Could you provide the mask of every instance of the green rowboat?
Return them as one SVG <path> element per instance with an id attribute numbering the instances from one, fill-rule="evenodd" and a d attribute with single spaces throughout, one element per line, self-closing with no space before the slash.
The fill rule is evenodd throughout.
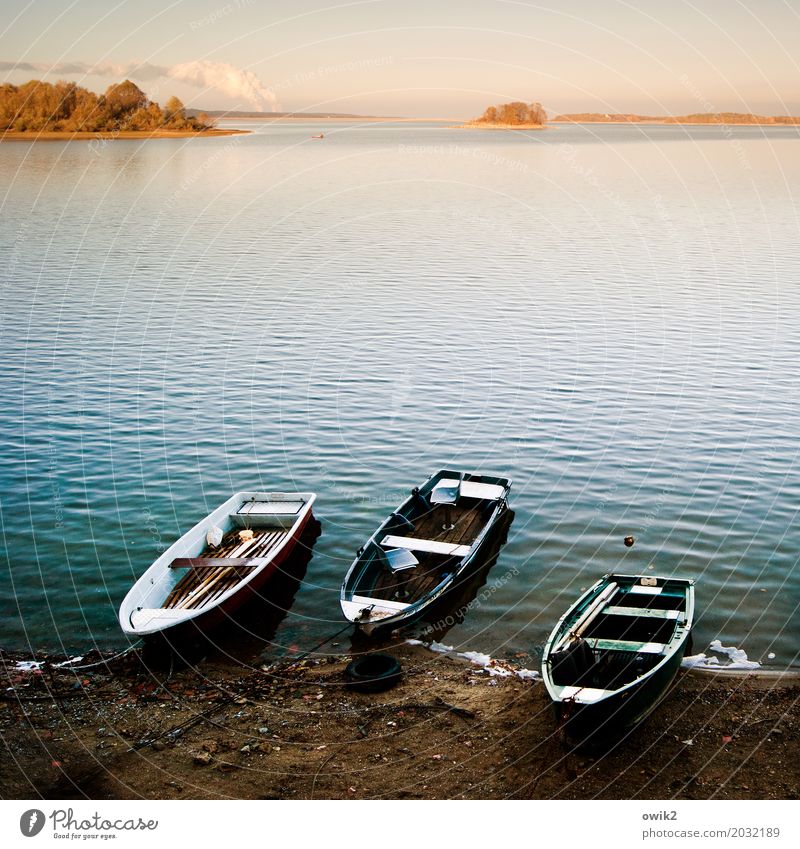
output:
<path id="1" fill-rule="evenodd" d="M 557 721 L 571 738 L 584 739 L 614 738 L 632 728 L 649 714 L 665 695 L 677 673 L 689 642 L 694 613 L 694 582 L 686 579 L 611 574 L 605 576 L 587 591 L 561 618 L 547 641 L 542 660 L 543 679 L 554 705 Z"/>

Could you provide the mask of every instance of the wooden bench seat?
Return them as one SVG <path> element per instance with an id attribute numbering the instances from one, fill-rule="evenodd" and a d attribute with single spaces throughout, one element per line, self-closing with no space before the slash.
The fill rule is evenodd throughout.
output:
<path id="1" fill-rule="evenodd" d="M 272 558 L 258 557 L 221 557 L 217 558 L 211 557 L 199 557 L 195 558 L 176 558 L 169 564 L 169 568 L 174 569 L 203 569 L 225 567 L 235 567 L 247 569 L 255 569 L 269 562 Z"/>
<path id="2" fill-rule="evenodd" d="M 571 685 L 559 687 L 561 699 L 577 699 L 583 702 L 593 702 L 602 700 L 613 693 L 615 691 L 606 689 L 574 686 Z"/>
<path id="3" fill-rule="evenodd" d="M 467 545 L 460 545 L 416 538 L 387 535 L 380 544 L 388 548 L 399 548 L 441 555 L 464 557 L 470 552 L 471 547 Z"/>
<path id="4" fill-rule="evenodd" d="M 645 654 L 663 654 L 666 646 L 662 643 L 633 641 L 610 639 L 591 638 L 586 638 L 591 648 L 603 650 L 619 650 Z"/>
<path id="5" fill-rule="evenodd" d="M 496 500 L 502 498 L 505 492 L 505 488 L 499 485 L 477 482 L 447 478 L 443 478 L 438 482 L 437 486 L 448 487 L 458 487 L 460 496 L 477 499 Z"/>
<path id="6" fill-rule="evenodd" d="M 628 588 L 627 592 L 630 594 L 649 595 L 661 595 L 663 588 L 655 586 L 643 586 L 638 584 L 634 584 Z"/>
<path id="7" fill-rule="evenodd" d="M 669 620 L 683 620 L 684 616 L 683 612 L 678 610 L 670 609 L 644 608 L 609 605 L 602 610 L 603 614 L 610 615 L 657 618 Z"/>
<path id="8" fill-rule="evenodd" d="M 357 595 L 353 595 L 350 601 L 354 604 L 360 605 L 363 608 L 373 606 L 390 610 L 394 612 L 398 612 L 408 608 L 410 604 L 401 602 L 381 599 Z"/>
<path id="9" fill-rule="evenodd" d="M 303 501 L 248 501 L 243 504 L 237 512 L 239 515 L 266 516 L 289 516 L 298 514 L 305 504 Z"/>
<path id="10" fill-rule="evenodd" d="M 175 623 L 187 617 L 186 610 L 179 610 L 160 608 L 141 608 L 134 611 L 131 615 L 130 620 L 133 625 L 138 628 L 151 627 L 155 625 L 167 626 Z"/>

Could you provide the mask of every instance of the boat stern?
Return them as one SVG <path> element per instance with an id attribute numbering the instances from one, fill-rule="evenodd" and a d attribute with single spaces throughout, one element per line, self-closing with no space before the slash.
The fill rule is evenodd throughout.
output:
<path id="1" fill-rule="evenodd" d="M 398 602 L 379 599 L 363 596 L 354 595 L 349 598 L 343 597 L 340 601 L 341 608 L 346 619 L 352 622 L 368 635 L 377 629 L 388 627 L 396 620 L 403 619 L 402 615 L 411 605 Z"/>

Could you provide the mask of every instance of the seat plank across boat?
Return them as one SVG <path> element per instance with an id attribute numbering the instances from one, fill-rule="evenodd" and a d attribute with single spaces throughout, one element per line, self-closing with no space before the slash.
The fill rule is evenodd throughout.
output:
<path id="1" fill-rule="evenodd" d="M 254 534 L 253 539 L 245 543 L 240 543 L 238 531 L 231 531 L 223 537 L 221 545 L 216 548 L 209 547 L 198 558 L 177 558 L 170 563 L 170 568 L 183 568 L 186 561 L 187 572 L 174 587 L 162 606 L 166 609 L 194 609 L 210 604 L 239 581 L 247 571 L 262 566 L 269 552 L 276 548 L 287 536 L 287 530 L 265 530 Z M 208 564 L 203 566 L 202 560 L 208 560 Z M 256 562 L 247 562 L 258 557 Z"/>

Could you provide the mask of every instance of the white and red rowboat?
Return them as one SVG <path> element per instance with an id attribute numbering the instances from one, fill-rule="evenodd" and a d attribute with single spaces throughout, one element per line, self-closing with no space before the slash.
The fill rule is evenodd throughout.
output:
<path id="1" fill-rule="evenodd" d="M 235 494 L 181 537 L 154 562 L 128 592 L 119 610 L 120 625 L 127 635 L 138 637 L 174 631 L 190 623 L 200 630 L 206 630 L 233 612 L 264 585 L 287 558 L 298 541 L 312 516 L 315 493 L 271 493 L 244 491 Z M 206 537 L 219 542 L 213 546 Z"/>

